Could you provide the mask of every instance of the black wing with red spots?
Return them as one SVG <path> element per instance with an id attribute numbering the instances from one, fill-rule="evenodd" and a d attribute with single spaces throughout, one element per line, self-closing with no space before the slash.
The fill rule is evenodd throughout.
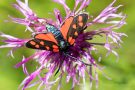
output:
<path id="1" fill-rule="evenodd" d="M 86 14 L 80 14 L 74 18 L 72 23 L 71 24 L 70 28 L 69 29 L 68 36 L 67 34 L 68 41 L 71 45 L 74 44 L 75 40 L 78 36 L 78 34 L 82 31 L 83 31 L 86 26 L 86 23 L 88 19 L 88 15 Z"/>
<path id="2" fill-rule="evenodd" d="M 30 40 L 26 43 L 26 47 L 34 49 L 45 50 L 56 52 L 59 52 L 59 49 L 58 44 L 52 33 L 39 33 L 41 34 L 37 34 L 33 37 L 35 38 Z"/>
<path id="3" fill-rule="evenodd" d="M 86 24 L 88 19 L 88 14 L 80 14 L 75 17 L 71 16 L 67 19 L 65 21 L 61 27 L 61 31 L 64 38 L 70 45 L 73 45 L 75 41 L 75 40 L 78 36 L 78 34 L 86 28 Z"/>

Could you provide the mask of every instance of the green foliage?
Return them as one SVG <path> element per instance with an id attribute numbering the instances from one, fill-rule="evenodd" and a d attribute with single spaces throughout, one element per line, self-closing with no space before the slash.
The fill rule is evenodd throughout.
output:
<path id="1" fill-rule="evenodd" d="M 114 5 L 122 4 L 124 5 L 120 10 L 127 14 L 128 15 L 127 20 L 127 25 L 126 25 L 118 31 L 121 32 L 125 32 L 128 36 L 128 38 L 123 38 L 124 43 L 122 45 L 123 47 L 118 50 L 120 57 L 118 64 L 116 61 L 115 62 L 116 58 L 113 54 L 108 57 L 104 57 L 100 65 L 105 67 L 104 72 L 113 80 L 109 80 L 104 77 L 100 71 L 99 72 L 99 87 L 97 90 L 135 90 L 135 77 L 134 79 L 135 72 L 134 67 L 135 69 L 135 59 L 134 61 L 135 55 L 135 42 L 135 16 L 134 18 L 135 12 L 135 4 L 134 6 L 135 1 L 133 0 L 132 1 L 126 0 L 117 0 L 117 3 Z M 17 90 L 18 87 L 21 82 L 25 77 L 25 76 L 22 71 L 22 68 L 17 69 L 13 66 L 22 59 L 22 55 L 28 56 L 33 53 L 29 50 L 25 48 L 22 49 L 18 50 L 14 53 L 15 57 L 16 58 L 7 57 L 7 54 L 9 49 L 0 49 L 0 90 Z M 10 22 L 4 22 L 5 20 L 9 20 L 8 15 L 14 16 L 17 17 L 24 17 L 19 12 L 10 5 L 16 1 L 14 0 L 0 0 L 0 31 L 5 33 L 8 34 L 15 36 L 15 37 L 26 38 L 30 37 L 30 35 L 28 32 L 24 34 L 25 27 L 21 25 Z M 46 18 L 51 18 L 55 16 L 48 14 L 49 12 L 53 12 L 53 8 L 59 8 L 64 14 L 64 9 L 62 9 L 62 6 L 52 2 L 51 0 L 29 0 L 30 7 L 31 7 L 33 11 L 37 13 L 38 16 Z M 87 11 L 94 16 L 94 15 L 98 15 L 102 9 L 106 7 L 113 0 L 93 0 L 89 7 L 88 7 Z M 71 84 L 68 85 L 64 83 L 62 89 L 66 90 L 70 90 Z M 33 71 L 33 61 L 28 62 L 29 70 L 29 71 Z M 68 0 L 70 7 L 73 7 L 73 4 Z M 86 90 L 91 90 L 87 88 L 87 87 L 89 87 L 89 82 L 86 86 Z M 94 84 L 93 83 L 93 88 L 92 90 L 96 90 Z M 28 89 L 29 90 L 35 90 L 35 86 L 34 88 Z M 57 90 L 55 88 L 56 86 L 52 90 Z M 0 44 L 4 44 L 1 41 Z M 78 90 L 77 88 L 76 86 L 76 90 Z"/>

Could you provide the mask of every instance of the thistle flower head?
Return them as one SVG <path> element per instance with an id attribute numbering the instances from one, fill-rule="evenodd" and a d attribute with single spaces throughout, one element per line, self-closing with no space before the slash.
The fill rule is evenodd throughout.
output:
<path id="1" fill-rule="evenodd" d="M 82 78 L 85 84 L 86 73 L 88 75 L 91 80 L 95 80 L 99 79 L 97 78 L 96 68 L 101 69 L 97 64 L 94 58 L 91 53 L 93 51 L 97 52 L 95 51 L 98 49 L 94 46 L 98 45 L 101 46 L 107 50 L 108 51 L 107 56 L 110 52 L 111 53 L 115 54 L 118 58 L 118 54 L 113 49 L 115 48 L 114 43 L 118 45 L 119 47 L 121 42 L 122 44 L 121 36 L 127 36 L 123 33 L 119 33 L 112 30 L 118 29 L 127 23 L 125 21 L 126 15 L 125 15 L 121 13 L 117 13 L 118 8 L 122 6 L 121 5 L 114 7 L 113 4 L 117 1 L 115 0 L 102 11 L 99 15 L 92 18 L 85 9 L 90 5 L 91 1 L 92 0 L 75 0 L 75 4 L 73 10 L 70 9 L 66 3 L 66 0 L 52 0 L 55 2 L 61 4 L 64 8 L 66 15 L 67 16 L 62 16 L 60 11 L 58 9 L 54 9 L 54 16 L 56 17 L 56 21 L 51 20 L 53 19 L 42 18 L 38 17 L 30 8 L 28 5 L 28 0 L 25 0 L 25 2 L 20 1 L 22 0 L 17 0 L 17 4 L 13 4 L 14 7 L 22 13 L 25 17 L 26 18 L 15 18 L 10 16 L 10 17 L 13 21 L 14 22 L 20 24 L 25 25 L 28 31 L 29 30 L 30 31 L 32 35 L 37 35 L 40 33 L 48 33 L 47 25 L 53 26 L 54 28 L 60 30 L 57 32 L 61 32 L 64 35 L 61 30 L 63 24 L 69 17 L 73 17 L 74 20 L 78 20 L 74 18 L 82 14 L 86 14 L 87 15 L 89 20 L 85 23 L 85 28 L 79 32 L 75 40 L 71 39 L 65 43 L 67 44 L 67 42 L 71 43 L 71 40 L 72 40 L 73 44 L 67 47 L 63 50 L 59 49 L 60 50 L 56 52 L 48 47 L 47 46 L 45 50 L 40 50 L 34 49 L 36 50 L 34 54 L 27 58 L 23 57 L 22 61 L 17 64 L 16 66 L 17 68 L 21 66 L 23 67 L 23 71 L 27 76 L 24 80 L 21 85 L 23 90 L 27 88 L 31 87 L 37 84 L 39 84 L 38 90 L 39 89 L 44 85 L 46 86 L 46 89 L 50 89 L 52 85 L 58 81 L 59 81 L 58 90 L 60 90 L 62 77 L 66 74 L 66 82 L 68 82 L 72 79 L 72 88 L 73 88 L 81 83 Z M 10 51 L 12 52 L 12 50 L 18 48 L 23 47 L 32 39 L 21 39 L 8 35 L 1 33 L 0 36 L 7 39 L 3 41 L 8 44 L 4 45 L 1 45 L 0 48 L 5 48 L 7 47 L 14 48 Z M 25 64 L 30 60 L 34 59 L 39 65 L 35 71 L 31 73 L 28 72 Z M 92 42 L 93 37 L 97 37 L 95 36 L 105 36 L 106 40 L 102 43 L 96 42 Z M 102 27 L 95 30 L 89 30 L 90 25 L 91 26 L 95 26 L 98 24 L 105 24 L 105 27 Z M 54 80 L 50 79 L 56 74 L 58 74 L 57 78 Z M 40 79 L 34 83 L 30 83 L 36 78 Z M 92 75 L 92 68 L 94 68 L 94 71 L 93 71 L 96 75 L 94 76 Z M 40 74 L 44 71 L 44 68 L 47 72 L 43 75 Z M 77 25 L 82 25 L 80 24 L 82 23 L 78 24 L 80 22 L 71 21 L 77 23 Z M 56 39 L 60 41 L 62 39 Z M 60 48 L 60 46 L 56 48 L 54 49 Z M 33 40 L 38 40 L 35 36 L 36 39 Z M 35 42 L 38 43 L 39 40 Z M 116 22 L 116 18 L 118 18 L 117 20 Z M 51 32 L 53 35 L 55 34 Z M 13 56 L 11 52 L 10 54 Z M 45 40 L 47 40 L 46 37 Z M 111 41 L 109 39 L 110 37 Z M 70 23 L 65 23 L 68 24 Z M 72 25 L 71 23 L 70 26 Z M 67 29 L 69 28 L 64 28 Z"/>

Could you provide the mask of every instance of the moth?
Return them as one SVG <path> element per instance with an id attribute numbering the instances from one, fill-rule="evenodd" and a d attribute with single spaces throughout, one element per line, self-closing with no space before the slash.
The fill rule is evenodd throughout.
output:
<path id="1" fill-rule="evenodd" d="M 80 14 L 76 16 L 69 16 L 62 24 L 59 30 L 57 27 L 56 27 L 50 24 L 46 24 L 46 27 L 47 33 L 41 33 L 37 34 L 33 37 L 34 38 L 30 40 L 26 43 L 26 47 L 34 49 L 44 50 L 56 52 L 66 51 L 69 47 L 74 45 L 76 39 L 81 32 L 85 29 L 86 29 L 87 26 L 86 25 L 88 18 L 88 14 L 82 13 L 84 14 Z"/>

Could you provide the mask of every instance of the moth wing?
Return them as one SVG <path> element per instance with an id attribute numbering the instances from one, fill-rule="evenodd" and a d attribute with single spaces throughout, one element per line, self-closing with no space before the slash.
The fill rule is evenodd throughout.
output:
<path id="1" fill-rule="evenodd" d="M 53 35 L 54 34 L 49 33 L 45 34 L 47 33 L 39 33 L 41 34 L 37 34 L 33 37 L 35 38 L 30 40 L 26 43 L 26 47 L 34 49 L 45 50 L 56 52 L 59 52 L 59 48 L 56 40 Z"/>
<path id="2" fill-rule="evenodd" d="M 71 16 L 65 20 L 65 21 L 62 25 L 60 30 L 65 40 L 71 45 L 73 45 L 75 41 L 75 40 L 78 36 L 79 33 L 86 28 L 86 24 L 88 19 L 88 15 L 86 14 L 79 14 L 79 15 L 75 17 Z"/>
<path id="3" fill-rule="evenodd" d="M 75 17 L 71 16 L 65 20 L 60 29 L 60 30 L 62 34 L 64 39 L 67 40 L 67 36 L 72 22 L 73 22 L 73 18 Z"/>

